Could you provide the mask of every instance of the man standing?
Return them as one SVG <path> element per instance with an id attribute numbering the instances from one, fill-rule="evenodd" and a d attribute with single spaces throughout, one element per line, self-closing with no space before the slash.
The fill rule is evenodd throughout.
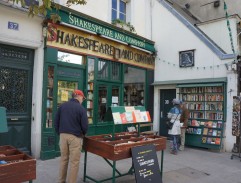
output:
<path id="1" fill-rule="evenodd" d="M 79 164 L 82 146 L 83 137 L 87 133 L 88 125 L 87 113 L 85 108 L 81 104 L 85 98 L 84 93 L 80 90 L 75 90 L 72 94 L 72 99 L 65 103 L 61 105 L 58 109 L 55 119 L 55 127 L 56 133 L 60 135 L 60 145 L 61 157 L 59 177 L 59 183 L 66 183 L 66 181 L 68 166 L 70 160 L 70 169 L 67 183 L 77 183 L 77 177 L 79 168 Z"/>
<path id="2" fill-rule="evenodd" d="M 180 117 L 180 122 L 184 124 L 183 125 L 181 128 L 181 144 L 179 149 L 182 150 L 184 150 L 185 142 L 185 137 L 186 129 L 188 125 L 189 113 L 189 111 L 186 107 L 185 103 L 182 101 L 180 101 L 180 106 L 182 110 L 181 119 Z"/>

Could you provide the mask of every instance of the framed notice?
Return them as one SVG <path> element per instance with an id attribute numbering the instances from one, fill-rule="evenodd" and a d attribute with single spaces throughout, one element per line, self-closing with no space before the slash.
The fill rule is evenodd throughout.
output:
<path id="1" fill-rule="evenodd" d="M 134 166 L 136 181 L 136 183 L 162 183 L 160 171 L 157 157 L 155 147 L 154 145 L 147 145 L 143 146 L 133 147 L 131 150 L 132 154 L 132 158 Z"/>
<path id="2" fill-rule="evenodd" d="M 179 52 L 179 66 L 182 67 L 190 67 L 194 66 L 194 50 L 190 50 L 186 51 L 183 51 Z"/>

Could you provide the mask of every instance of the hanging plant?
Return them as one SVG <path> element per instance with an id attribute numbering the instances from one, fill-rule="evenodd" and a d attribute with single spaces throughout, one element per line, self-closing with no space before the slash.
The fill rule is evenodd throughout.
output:
<path id="1" fill-rule="evenodd" d="M 133 33 L 135 33 L 135 29 L 133 25 L 130 24 L 130 22 L 127 23 L 120 19 L 116 19 L 112 21 L 112 24 L 118 27 L 129 31 Z"/>

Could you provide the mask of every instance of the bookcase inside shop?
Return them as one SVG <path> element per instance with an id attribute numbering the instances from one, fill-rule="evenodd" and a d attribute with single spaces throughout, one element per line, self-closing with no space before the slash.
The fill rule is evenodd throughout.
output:
<path id="1" fill-rule="evenodd" d="M 54 68 L 53 66 L 49 66 L 48 69 L 48 76 L 47 91 L 47 95 L 46 112 L 46 128 L 52 128 L 53 126 L 52 118 L 53 110 L 53 89 L 54 73 Z"/>
<path id="2" fill-rule="evenodd" d="M 207 86 L 205 87 L 196 87 L 180 88 L 179 93 L 181 100 L 185 101 L 185 104 L 190 113 L 188 123 L 188 127 L 186 131 L 187 140 L 186 141 L 186 145 L 198 146 L 202 147 L 213 148 L 221 148 L 222 141 L 223 135 L 223 131 L 225 123 L 224 122 L 224 90 L 223 86 Z"/>
<path id="3" fill-rule="evenodd" d="M 93 59 L 89 59 L 88 62 L 88 75 L 87 92 L 87 115 L 89 124 L 93 124 L 93 112 L 94 110 L 93 108 L 94 104 L 93 106 L 94 96 L 94 61 Z"/>

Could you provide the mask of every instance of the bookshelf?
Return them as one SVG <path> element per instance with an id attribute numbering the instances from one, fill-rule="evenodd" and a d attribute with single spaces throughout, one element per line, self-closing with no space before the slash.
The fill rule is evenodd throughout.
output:
<path id="1" fill-rule="evenodd" d="M 48 128 L 52 128 L 53 126 L 53 91 L 54 75 L 54 68 L 53 66 L 49 66 L 48 69 L 48 75 L 47 90 L 47 94 L 46 111 L 46 123 L 45 127 Z"/>
<path id="2" fill-rule="evenodd" d="M 212 85 L 197 87 L 180 87 L 179 92 L 179 98 L 184 101 L 185 101 L 187 109 L 189 110 L 190 114 L 188 122 L 188 126 L 186 132 L 186 145 L 201 147 L 212 149 L 222 149 L 222 143 L 223 135 L 225 125 L 224 120 L 225 119 L 224 112 L 225 99 L 224 90 L 224 84 L 219 84 L 221 85 L 211 86 Z"/>
<path id="3" fill-rule="evenodd" d="M 94 76 L 94 59 L 88 59 L 88 74 L 87 78 L 88 76 L 87 89 L 87 103 L 86 101 L 87 107 L 86 105 L 87 109 L 87 113 L 88 121 L 89 124 L 93 124 L 94 110 L 94 80 L 95 79 Z"/>

